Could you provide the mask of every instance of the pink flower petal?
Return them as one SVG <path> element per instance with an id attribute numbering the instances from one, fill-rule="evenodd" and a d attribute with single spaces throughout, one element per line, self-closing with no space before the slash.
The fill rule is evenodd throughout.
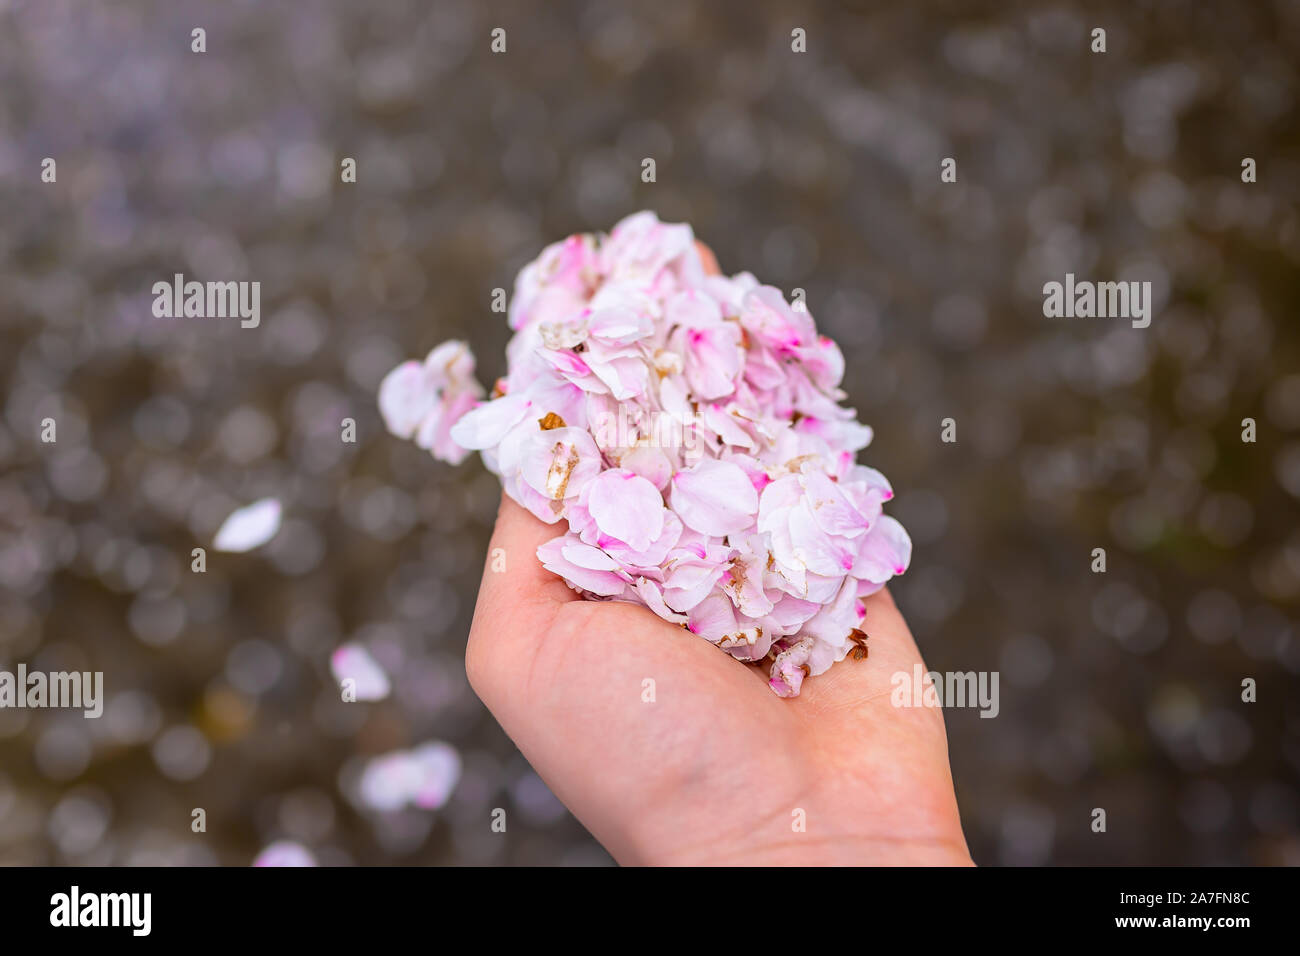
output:
<path id="1" fill-rule="evenodd" d="M 621 595 L 626 589 L 627 579 L 616 571 L 587 568 L 568 558 L 566 551 L 582 558 L 587 553 L 583 551 L 569 551 L 574 547 L 589 548 L 580 541 L 563 536 L 544 543 L 538 548 L 537 554 L 544 567 L 580 588 L 593 594 L 608 597 Z"/>
<path id="2" fill-rule="evenodd" d="M 589 433 L 577 428 L 564 427 L 532 432 L 520 448 L 520 474 L 524 481 L 538 493 L 556 501 L 577 496 L 589 482 L 596 478 L 602 466 L 601 455 Z"/>
<path id="3" fill-rule="evenodd" d="M 885 582 L 895 575 L 903 573 L 910 564 L 912 545 L 907 532 L 897 520 L 889 516 L 882 516 L 862 542 L 856 553 L 852 568 L 853 576 L 874 582 Z"/>
<path id="4" fill-rule="evenodd" d="M 677 473 L 672 482 L 671 501 L 673 507 L 687 526 L 706 534 L 722 536 L 752 527 L 758 508 L 758 494 L 742 469 L 734 463 L 705 459 L 690 469 Z"/>
<path id="5" fill-rule="evenodd" d="M 591 484 L 587 506 L 601 533 L 622 542 L 637 551 L 645 550 L 663 532 L 664 518 L 663 500 L 659 491 L 649 481 L 626 469 L 613 469 L 600 474 Z"/>
<path id="6" fill-rule="evenodd" d="M 353 643 L 340 646 L 331 656 L 331 670 L 336 680 L 341 684 L 346 680 L 352 680 L 356 701 L 380 700 L 387 697 L 390 691 L 390 683 L 387 675 L 381 667 L 361 645 Z"/>
<path id="7" fill-rule="evenodd" d="M 814 469 L 801 476 L 801 483 L 806 493 L 809 507 L 818 526 L 827 533 L 852 538 L 863 534 L 871 523 L 853 505 L 842 489 L 823 472 Z"/>

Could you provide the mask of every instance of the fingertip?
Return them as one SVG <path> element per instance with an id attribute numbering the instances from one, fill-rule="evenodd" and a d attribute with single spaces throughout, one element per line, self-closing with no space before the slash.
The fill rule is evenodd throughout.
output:
<path id="1" fill-rule="evenodd" d="M 695 240 L 695 245 L 701 261 L 705 273 L 709 275 L 721 275 L 721 270 L 719 264 L 715 255 L 708 245 L 699 240 Z"/>
<path id="2" fill-rule="evenodd" d="M 499 505 L 497 518 L 492 537 L 492 543 L 516 547 L 532 542 L 537 546 L 563 533 L 565 529 L 558 524 L 546 524 L 514 500 L 503 490 Z"/>
<path id="3" fill-rule="evenodd" d="M 503 491 L 495 527 L 489 545 L 483 580 L 483 590 L 489 598 L 510 595 L 516 598 L 541 598 L 553 601 L 572 600 L 577 596 L 564 584 L 563 580 L 543 567 L 537 555 L 538 547 L 564 534 L 567 529 L 563 520 L 554 524 L 546 524 L 516 502 Z"/>

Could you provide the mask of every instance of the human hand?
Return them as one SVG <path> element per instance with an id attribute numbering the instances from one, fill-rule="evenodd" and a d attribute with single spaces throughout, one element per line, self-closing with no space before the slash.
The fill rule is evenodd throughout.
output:
<path id="1" fill-rule="evenodd" d="M 839 864 L 970 864 L 952 785 L 941 709 L 891 705 L 891 676 L 921 663 L 918 648 L 886 590 L 865 599 L 869 654 L 865 660 L 847 659 L 804 685 L 799 697 L 781 699 L 767 687 L 767 668 L 743 663 L 637 604 L 584 600 L 539 563 L 535 550 L 561 532 L 503 496 L 471 628 L 465 661 L 471 685 L 542 778 L 619 862 L 633 864 Z M 500 553 L 506 557 L 506 571 L 492 570 Z M 702 248 L 706 263 L 717 270 L 712 254 Z"/>

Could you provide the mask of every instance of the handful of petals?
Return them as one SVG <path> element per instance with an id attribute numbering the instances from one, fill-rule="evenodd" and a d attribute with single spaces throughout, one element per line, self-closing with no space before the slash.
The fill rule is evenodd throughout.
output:
<path id="1" fill-rule="evenodd" d="M 608 236 L 576 235 L 548 247 L 519 273 L 509 311 L 508 372 L 484 402 L 467 345 L 451 341 L 390 371 L 381 385 L 378 403 L 389 431 L 454 464 L 476 449 L 510 497 L 559 532 L 537 551 L 542 563 L 589 599 L 634 601 L 748 662 L 770 661 L 769 685 L 780 697 L 796 696 L 806 675 L 818 675 L 865 643 L 863 600 L 910 564 L 911 542 L 902 525 L 882 512 L 893 491 L 882 473 L 854 461 L 873 436 L 841 402 L 844 359 L 835 343 L 817 333 L 812 316 L 748 274 L 707 275 L 689 225 L 664 223 L 643 211 L 619 222 Z"/>

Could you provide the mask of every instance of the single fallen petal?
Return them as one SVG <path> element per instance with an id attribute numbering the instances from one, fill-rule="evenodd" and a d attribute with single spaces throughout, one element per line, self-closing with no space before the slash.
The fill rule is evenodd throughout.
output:
<path id="1" fill-rule="evenodd" d="M 213 546 L 215 550 L 226 552 L 244 552 L 252 550 L 270 541 L 278 531 L 281 523 L 282 511 L 281 503 L 276 498 L 264 498 L 231 513 L 223 523 L 214 537 Z"/>
<path id="2" fill-rule="evenodd" d="M 331 670 L 336 680 L 342 685 L 344 681 L 352 681 L 351 688 L 356 701 L 370 701 L 385 699 L 390 691 L 390 682 L 386 673 L 364 648 L 357 644 L 345 644 L 335 650 L 331 656 Z"/>
<path id="3" fill-rule="evenodd" d="M 253 861 L 253 867 L 315 867 L 317 863 L 312 853 L 300 844 L 290 841 L 277 841 L 264 848 Z"/>

